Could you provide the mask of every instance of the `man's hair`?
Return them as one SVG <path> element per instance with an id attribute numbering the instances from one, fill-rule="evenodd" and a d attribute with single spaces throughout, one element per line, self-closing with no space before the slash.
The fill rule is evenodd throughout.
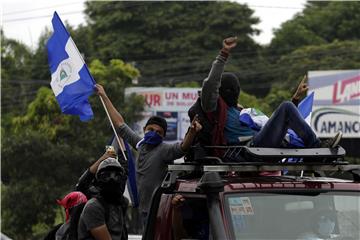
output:
<path id="1" fill-rule="evenodd" d="M 167 123 L 165 119 L 159 116 L 153 116 L 149 118 L 145 125 L 145 129 L 148 125 L 153 124 L 155 124 L 161 127 L 164 131 L 164 136 L 166 136 L 167 127 Z"/>

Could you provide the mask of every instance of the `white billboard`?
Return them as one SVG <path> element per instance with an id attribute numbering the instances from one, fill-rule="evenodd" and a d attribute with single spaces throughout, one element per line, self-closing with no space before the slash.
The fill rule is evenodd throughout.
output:
<path id="1" fill-rule="evenodd" d="M 166 136 L 164 140 L 168 142 L 174 142 L 183 140 L 188 128 L 190 125 L 190 121 L 187 113 L 189 109 L 196 101 L 198 97 L 198 91 L 201 89 L 193 88 L 176 88 L 154 87 L 132 87 L 125 89 L 125 94 L 126 96 L 133 93 L 144 96 L 145 100 L 145 111 L 143 114 L 143 119 L 135 124 L 133 128 L 141 137 L 143 134 L 143 128 L 148 118 L 153 115 L 158 115 L 163 117 L 167 120 L 168 126 Z"/>
<path id="2" fill-rule="evenodd" d="M 309 92 L 315 91 L 311 124 L 316 133 L 320 137 L 332 137 L 338 131 L 343 131 L 343 138 L 360 138 L 360 70 L 339 70 L 335 71 L 311 71 L 308 73 L 309 81 Z"/>

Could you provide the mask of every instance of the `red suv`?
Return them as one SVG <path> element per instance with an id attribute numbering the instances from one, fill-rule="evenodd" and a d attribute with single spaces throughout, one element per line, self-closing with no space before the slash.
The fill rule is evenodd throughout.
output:
<path id="1" fill-rule="evenodd" d="M 169 165 L 167 174 L 162 185 L 154 192 L 149 217 L 143 239 L 162 239 L 166 240 L 177 239 L 270 239 L 304 240 L 327 239 L 360 240 L 360 165 L 351 165 L 344 161 L 345 150 L 340 147 L 336 149 L 282 149 L 233 147 L 227 151 L 239 158 L 241 162 L 229 162 L 225 163 L 220 159 L 212 157 L 206 157 L 195 162 L 188 162 L 181 164 Z M 183 200 L 179 203 L 173 201 L 176 196 Z"/>

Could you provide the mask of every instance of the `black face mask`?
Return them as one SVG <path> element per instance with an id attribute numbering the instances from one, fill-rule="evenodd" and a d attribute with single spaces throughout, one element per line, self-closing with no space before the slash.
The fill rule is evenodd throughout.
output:
<path id="1" fill-rule="evenodd" d="M 110 181 L 105 183 L 103 182 L 98 184 L 100 189 L 100 194 L 107 202 L 115 204 L 120 204 L 121 199 L 125 189 L 125 183 L 127 182 L 117 183 L 119 182 Z"/>
<path id="2" fill-rule="evenodd" d="M 100 191 L 100 194 L 107 202 L 115 204 L 120 204 L 121 199 L 125 189 L 126 181 L 126 175 L 117 171 L 104 171 L 99 174 L 97 181 L 97 184 Z"/>
<path id="3" fill-rule="evenodd" d="M 236 107 L 237 105 L 238 98 L 240 93 L 240 86 L 239 81 L 236 75 L 232 73 L 223 73 L 222 76 L 221 81 L 221 85 L 219 89 L 219 93 L 229 107 Z"/>

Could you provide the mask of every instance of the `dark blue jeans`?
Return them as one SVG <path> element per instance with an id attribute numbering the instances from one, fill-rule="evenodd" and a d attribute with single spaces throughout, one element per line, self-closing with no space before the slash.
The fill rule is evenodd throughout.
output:
<path id="1" fill-rule="evenodd" d="M 256 147 L 270 147 L 274 148 L 281 147 L 285 136 L 287 132 L 287 129 L 291 128 L 303 141 L 306 147 L 320 147 L 320 140 L 316 136 L 311 127 L 307 124 L 303 118 L 295 105 L 291 101 L 286 101 L 281 104 L 275 111 L 265 125 L 253 138 L 252 145 Z"/>

